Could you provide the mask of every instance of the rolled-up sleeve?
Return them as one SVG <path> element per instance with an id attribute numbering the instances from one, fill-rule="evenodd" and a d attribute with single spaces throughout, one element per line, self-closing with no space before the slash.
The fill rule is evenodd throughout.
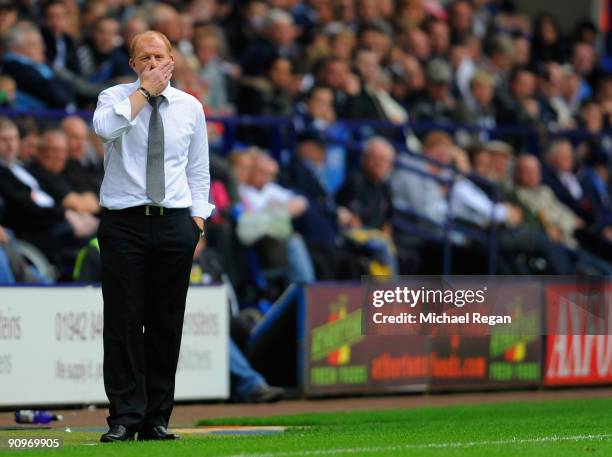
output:
<path id="1" fill-rule="evenodd" d="M 196 119 L 194 133 L 190 144 L 188 158 L 188 163 L 186 172 L 192 199 L 191 215 L 201 217 L 205 219 L 209 217 L 215 207 L 208 202 L 210 186 L 209 155 L 208 141 L 204 113 L 201 106 L 196 106 Z"/>
<path id="2" fill-rule="evenodd" d="M 131 103 L 128 97 L 120 99 L 113 95 L 111 91 L 107 90 L 100 94 L 93 118 L 93 125 L 95 133 L 101 138 L 103 142 L 111 142 L 131 129 L 136 123 L 136 118 L 131 120 Z"/>

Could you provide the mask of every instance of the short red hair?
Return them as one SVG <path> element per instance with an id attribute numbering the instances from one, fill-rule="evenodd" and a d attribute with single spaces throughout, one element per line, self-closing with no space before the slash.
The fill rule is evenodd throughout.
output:
<path id="1" fill-rule="evenodd" d="M 136 48 L 139 42 L 143 39 L 157 37 L 163 41 L 167 49 L 168 53 L 171 53 L 172 46 L 168 38 L 162 33 L 157 31 L 149 30 L 135 35 L 130 44 L 130 58 L 133 59 L 135 55 Z"/>

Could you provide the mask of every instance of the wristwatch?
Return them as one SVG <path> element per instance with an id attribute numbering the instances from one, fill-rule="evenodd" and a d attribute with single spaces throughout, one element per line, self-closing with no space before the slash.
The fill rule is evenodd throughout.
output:
<path id="1" fill-rule="evenodd" d="M 139 92 L 145 97 L 147 101 L 152 97 L 151 93 L 141 86 L 136 90 Z"/>

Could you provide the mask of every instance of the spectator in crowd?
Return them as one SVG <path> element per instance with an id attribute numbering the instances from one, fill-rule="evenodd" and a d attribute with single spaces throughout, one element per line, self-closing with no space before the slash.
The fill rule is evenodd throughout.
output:
<path id="1" fill-rule="evenodd" d="M 102 17 L 93 24 L 90 38 L 87 38 L 77 49 L 78 64 L 82 76 L 92 83 L 106 83 L 108 86 L 112 80 L 119 75 L 114 64 L 113 53 L 117 47 L 119 36 L 119 25 L 117 20 L 112 17 Z"/>
<path id="2" fill-rule="evenodd" d="M 290 61 L 282 56 L 273 60 L 265 76 L 245 76 L 240 80 L 239 97 L 238 103 L 239 111 L 246 114 L 255 114 L 267 116 L 285 116 L 290 114 L 293 110 L 292 83 L 292 65 Z"/>
<path id="3" fill-rule="evenodd" d="M 444 59 L 449 55 L 451 34 L 449 26 L 446 20 L 433 19 L 429 23 L 427 28 L 430 39 L 431 51 L 431 57 Z"/>
<path id="4" fill-rule="evenodd" d="M 249 75 L 263 75 L 272 65 L 272 63 L 280 57 L 287 58 L 292 65 L 296 65 L 300 56 L 299 49 L 295 40 L 297 36 L 297 31 L 294 24 L 292 16 L 288 13 L 280 9 L 271 9 L 266 14 L 262 22 L 258 38 L 250 43 L 246 48 L 241 58 L 241 64 L 244 74 Z"/>
<path id="5" fill-rule="evenodd" d="M 234 171 L 233 160 L 235 156 L 251 158 L 253 154 L 244 154 L 232 151 L 228 156 L 229 160 L 213 153 L 210 158 L 211 182 L 211 200 L 215 205 L 215 211 L 208 220 L 206 242 L 207 251 L 213 251 L 219 253 L 218 258 L 223 272 L 227 275 L 231 283 L 237 290 L 241 290 L 240 284 L 245 275 L 246 265 L 242 260 L 244 256 L 235 234 L 236 221 L 245 209 L 241 202 L 238 188 L 239 182 Z M 251 163 L 245 168 L 246 172 L 241 178 L 241 183 L 246 184 L 250 175 Z"/>
<path id="6" fill-rule="evenodd" d="M 509 75 L 507 91 L 502 91 L 496 101 L 496 108 L 498 115 L 498 122 L 509 124 L 533 124 L 538 120 L 540 115 L 539 106 L 535 98 L 536 82 L 535 75 L 525 67 L 515 67 Z"/>
<path id="7" fill-rule="evenodd" d="M 606 75 L 600 80 L 598 84 L 596 93 L 595 100 L 601 107 L 607 118 L 609 123 L 612 113 L 612 76 Z"/>
<path id="8" fill-rule="evenodd" d="M 329 46 L 330 46 L 331 57 L 347 63 L 350 63 L 353 52 L 355 49 L 355 36 L 349 29 L 343 29 L 339 31 L 331 33 Z"/>
<path id="9" fill-rule="evenodd" d="M 580 183 L 584 191 L 584 196 L 593 212 L 593 220 L 591 225 L 585 233 L 580 233 L 579 238 L 584 247 L 590 251 L 607 259 L 612 259 L 612 201 L 610 193 L 610 168 L 611 162 L 610 157 L 601 151 L 596 150 L 591 152 L 587 159 Z"/>
<path id="10" fill-rule="evenodd" d="M 173 49 L 174 66 L 171 83 L 177 88 L 193 96 L 204 104 L 207 91 L 206 83 L 200 79 L 198 72 L 198 65 L 196 60 L 189 58 L 183 54 L 176 48 Z M 213 135 L 211 135 L 210 143 L 214 143 Z M 214 113 L 210 108 L 207 111 Z"/>
<path id="11" fill-rule="evenodd" d="M 42 189 L 40 183 L 24 168 L 16 161 L 19 148 L 19 134 L 17 128 L 13 122 L 6 118 L 0 118 L 0 196 L 4 199 L 6 206 L 6 225 L 23 238 L 37 245 L 48 257 L 51 261 L 55 261 L 63 246 L 76 244 L 79 238 L 85 238 L 92 235 L 97 228 L 97 221 L 90 216 L 60 207 L 50 195 Z"/>
<path id="12" fill-rule="evenodd" d="M 351 99 L 348 110 L 351 118 L 360 119 L 373 119 L 387 121 L 395 123 L 403 123 L 407 121 L 408 116 L 405 110 L 400 104 L 393 100 L 388 91 L 390 81 L 387 80 L 375 53 L 369 50 L 362 49 L 357 52 L 355 60 L 357 71 L 361 79 L 361 89 L 359 93 Z"/>
<path id="13" fill-rule="evenodd" d="M 453 43 L 449 53 L 451 66 L 454 76 L 454 86 L 455 94 L 459 100 L 466 98 L 471 98 L 471 89 L 470 85 L 475 73 L 479 70 L 486 73 L 487 71 L 481 68 L 482 53 L 481 44 L 473 35 L 468 35 L 460 41 Z"/>
<path id="14" fill-rule="evenodd" d="M 242 2 L 238 2 L 226 19 L 224 24 L 228 43 L 235 57 L 239 57 L 243 55 L 247 47 L 251 46 L 252 42 L 258 39 L 258 35 L 269 8 L 268 4 L 263 0 L 250 0 Z"/>
<path id="15" fill-rule="evenodd" d="M 514 37 L 513 41 L 514 49 L 514 57 L 513 62 L 515 66 L 528 66 L 531 61 L 531 43 L 527 36 L 521 34 Z"/>
<path id="16" fill-rule="evenodd" d="M 37 125 L 19 126 L 20 134 L 20 142 L 18 156 L 17 158 L 20 164 L 27 167 L 33 160 L 37 156 L 40 145 L 40 137 Z"/>
<path id="17" fill-rule="evenodd" d="M 148 23 L 145 18 L 139 15 L 133 15 L 124 22 L 121 28 L 121 33 L 122 43 L 114 50 L 112 55 L 113 65 L 116 76 L 119 80 L 125 79 L 125 82 L 129 82 L 133 81 L 135 77 L 135 73 L 129 65 L 130 54 L 129 50 L 130 44 L 134 36 L 147 30 L 149 27 Z"/>
<path id="18" fill-rule="evenodd" d="M 278 57 L 272 64 L 265 76 L 244 76 L 240 79 L 239 88 L 239 95 L 237 103 L 239 112 L 247 114 L 266 116 L 289 116 L 293 111 L 292 80 L 292 63 L 284 57 Z M 244 127 L 240 132 L 241 141 L 266 148 L 269 144 L 269 130 L 262 127 Z"/>
<path id="19" fill-rule="evenodd" d="M 4 39 L 5 36 L 10 29 L 17 23 L 19 16 L 18 14 L 17 3 L 11 0 L 0 2 L 0 39 Z"/>
<path id="20" fill-rule="evenodd" d="M 68 159 L 68 138 L 62 130 L 46 130 L 41 137 L 41 146 L 34 162 L 27 170 L 40 182 L 41 189 L 51 196 L 57 204 L 65 209 L 70 209 L 82 213 L 97 214 L 100 210 L 97 195 L 93 192 L 80 192 L 75 190 L 68 179 L 63 175 Z"/>
<path id="21" fill-rule="evenodd" d="M 460 101 L 457 105 L 453 116 L 455 121 L 461 124 L 480 127 L 484 129 L 492 129 L 497 125 L 495 108 L 492 103 L 495 90 L 494 81 L 491 75 L 484 71 L 477 71 L 472 78 L 470 83 L 471 97 Z M 475 132 L 470 136 L 469 145 L 475 144 L 478 141 L 486 141 L 488 137 L 486 132 Z"/>
<path id="22" fill-rule="evenodd" d="M 318 139 L 305 137 L 298 144 L 296 152 L 281 178 L 281 184 L 308 199 L 308 207 L 304 214 L 294 221 L 294 227 L 303 237 L 306 242 L 314 264 L 317 279 L 357 278 L 361 271 L 351 253 L 343 243 L 340 236 L 340 228 L 350 227 L 356 220 L 353 214 L 345 208 L 338 208 L 330 195 L 322 184 L 321 176 L 324 172 L 326 158 L 325 146 Z"/>
<path id="23" fill-rule="evenodd" d="M 267 268 L 280 268 L 287 271 L 287 279 L 291 282 L 307 283 L 314 281 L 314 271 L 310 257 L 302 239 L 299 235 L 292 233 L 291 220 L 300 217 L 308 209 L 308 201 L 302 196 L 297 195 L 274 182 L 278 172 L 278 163 L 262 151 L 253 152 L 251 168 L 247 182 L 238 187 L 245 210 L 238 220 L 238 235 L 245 244 L 255 244 L 259 256 Z"/>
<path id="24" fill-rule="evenodd" d="M 66 136 L 68 144 L 68 159 L 62 172 L 62 175 L 76 192 L 85 193 L 89 191 L 98 195 L 103 176 L 103 168 L 102 159 L 93 146 L 91 142 L 97 140 L 91 133 L 89 126 L 79 116 L 68 116 L 61 121 L 61 128 Z"/>
<path id="25" fill-rule="evenodd" d="M 437 123 L 447 123 L 452 121 L 454 112 L 456 108 L 456 103 L 452 95 L 451 87 L 452 83 L 452 71 L 450 65 L 442 59 L 431 60 L 426 69 L 427 90 L 422 99 L 416 102 L 415 106 L 411 109 L 411 116 L 416 121 L 429 121 Z"/>
<path id="26" fill-rule="evenodd" d="M 560 30 L 555 18 L 551 15 L 546 13 L 542 13 L 535 17 L 533 26 L 534 32 L 532 40 L 532 62 L 562 62 L 566 60 L 567 56 L 566 44 Z"/>
<path id="27" fill-rule="evenodd" d="M 353 221 L 347 233 L 349 239 L 353 241 L 374 259 L 370 268 L 376 268 L 375 272 L 382 274 L 397 274 L 399 270 L 396 255 L 396 250 L 392 238 L 391 224 L 392 220 L 392 204 L 391 191 L 388 180 L 395 160 L 395 151 L 392 145 L 382 137 L 372 137 L 365 145 L 362 155 L 362 169 L 351 174 L 340 189 L 336 197 L 336 202 L 340 208 L 347 208 L 353 215 Z"/>
<path id="28" fill-rule="evenodd" d="M 519 197 L 540 219 L 548 235 L 552 240 L 560 242 L 572 249 L 576 249 L 578 245 L 574 232 L 579 228 L 584 226 L 585 222 L 559 201 L 550 188 L 541 182 L 541 167 L 537 158 L 533 155 L 523 154 L 517 159 L 516 180 Z"/>
<path id="29" fill-rule="evenodd" d="M 601 71 L 598 67 L 597 62 L 597 56 L 592 44 L 584 42 L 576 42 L 573 46 L 570 62 L 580 79 L 580 94 L 583 99 L 588 99 L 594 95 L 598 81 L 601 77 Z"/>
<path id="30" fill-rule="evenodd" d="M 324 86 L 314 86 L 305 96 L 304 102 L 298 104 L 293 119 L 293 125 L 298 136 L 317 136 L 325 140 L 326 146 L 326 159 L 325 174 L 323 178 L 323 183 L 328 192 L 335 193 L 344 180 L 346 160 L 346 144 L 350 137 L 350 132 L 341 124 L 336 122 L 336 115 L 334 107 L 333 91 L 329 88 Z"/>
<path id="31" fill-rule="evenodd" d="M 421 29 L 417 27 L 413 27 L 406 31 L 402 40 L 404 50 L 407 55 L 412 56 L 419 60 L 422 63 L 426 62 L 430 57 L 431 53 L 431 46 L 428 35 Z"/>
<path id="32" fill-rule="evenodd" d="M 296 132 L 299 134 L 312 130 L 316 130 L 324 132 L 336 121 L 336 112 L 334 108 L 334 93 L 328 86 L 313 86 L 304 97 L 304 102 L 297 106 L 298 118 L 294 121 Z"/>
<path id="33" fill-rule="evenodd" d="M 545 161 L 545 165 L 543 169 L 543 183 L 549 187 L 554 193 L 558 200 L 573 211 L 577 216 L 589 222 L 594 221 L 594 210 L 591 203 L 586 197 L 579 178 L 574 171 L 575 167 L 574 150 L 570 141 L 561 139 L 553 141 L 549 144 L 544 155 Z"/>
<path id="34" fill-rule="evenodd" d="M 582 104 L 588 100 L 588 97 L 581 88 L 581 81 L 579 77 L 572 66 L 568 64 L 561 66 L 561 72 L 562 76 L 561 83 L 561 100 L 569 110 L 574 117 L 578 114 Z"/>
<path id="35" fill-rule="evenodd" d="M 197 37 L 195 43 L 195 51 L 200 67 L 200 77 L 206 84 L 207 89 L 205 99 L 205 104 L 211 112 L 221 114 L 230 114 L 234 111 L 230 101 L 228 84 L 231 77 L 229 71 L 237 73 L 235 69 L 228 68 L 230 64 L 222 60 L 219 54 L 220 43 L 216 33 L 207 33 Z"/>
<path id="36" fill-rule="evenodd" d="M 436 176 L 442 180 L 450 178 L 449 170 L 443 166 L 451 164 L 454 145 L 452 139 L 446 132 L 435 130 L 428 132 L 423 141 L 422 154 L 427 160 L 422 160 L 408 155 L 398 157 L 399 166 L 395 168 L 391 176 L 391 183 L 393 206 L 398 209 L 406 211 L 415 211 L 424 218 L 419 224 L 429 229 L 433 228 L 437 232 L 435 225 L 444 223 L 448 213 L 448 207 L 446 199 L 447 187 L 437 181 Z M 417 170 L 416 174 L 413 170 Z"/>
<path id="37" fill-rule="evenodd" d="M 74 73 L 78 74 L 80 71 L 76 54 L 76 47 L 73 38 L 67 33 L 68 25 L 68 13 L 63 1 L 54 0 L 45 4 L 43 9 L 44 21 L 44 25 L 41 30 L 45 45 L 45 55 L 47 65 L 55 70 L 60 69 L 67 69 Z"/>
<path id="38" fill-rule="evenodd" d="M 578 125 L 584 129 L 584 136 L 583 141 L 578 148 L 578 154 L 580 158 L 579 163 L 587 155 L 590 150 L 597 151 L 602 151 L 610 157 L 612 157 L 612 138 L 609 132 L 607 132 L 607 123 L 604 117 L 601 105 L 594 100 L 590 100 L 583 103 L 580 109 L 578 120 Z"/>
<path id="39" fill-rule="evenodd" d="M 91 34 L 95 23 L 100 19 L 111 14 L 112 14 L 111 5 L 106 0 L 86 0 L 82 8 L 80 18 L 80 27 L 79 31 L 82 35 L 83 40 L 87 39 Z"/>
<path id="40" fill-rule="evenodd" d="M 45 49 L 42 36 L 34 24 L 22 21 L 10 29 L 5 38 L 5 50 L 2 65 L 4 74 L 13 78 L 17 84 L 17 97 L 15 103 L 18 108 L 39 108 L 43 107 L 58 108 L 68 108 L 74 101 L 74 94 L 65 82 L 58 78 L 54 71 L 45 64 Z"/>
<path id="41" fill-rule="evenodd" d="M 350 70 L 348 62 L 336 57 L 325 58 L 318 62 L 317 68 L 315 70 L 316 84 L 329 87 L 333 92 L 333 97 L 334 109 L 338 118 L 346 118 L 351 116 L 348 110 L 348 105 L 351 97 L 357 95 L 360 87 L 358 79 Z"/>
<path id="42" fill-rule="evenodd" d="M 362 157 L 362 169 L 355 172 L 348 176 L 344 184 L 338 192 L 336 199 L 337 204 L 350 210 L 355 216 L 357 224 L 360 228 L 381 230 L 390 236 L 391 232 L 392 202 L 388 179 L 393 168 L 395 157 L 395 151 L 392 145 L 382 137 L 372 137 L 365 145 Z"/>
<path id="43" fill-rule="evenodd" d="M 455 180 L 452 189 L 450 200 L 452 214 L 454 218 L 482 228 L 488 228 L 495 224 L 504 225 L 510 228 L 515 228 L 523 222 L 523 213 L 520 207 L 511 203 L 493 201 L 487 192 L 493 193 L 490 188 L 483 189 L 475 182 L 467 178 L 460 178 Z M 491 153 L 485 149 L 477 154 L 479 170 L 482 174 L 487 155 Z M 471 165 L 462 154 L 454 153 L 461 156 L 460 168 L 462 172 L 468 174 L 472 172 Z M 484 181 L 479 183 L 484 187 Z"/>
<path id="44" fill-rule="evenodd" d="M 359 48 L 371 50 L 376 56 L 379 62 L 386 62 L 388 57 L 391 46 L 391 41 L 389 36 L 381 28 L 374 26 L 364 26 L 359 31 L 357 43 L 357 47 Z"/>
<path id="45" fill-rule="evenodd" d="M 451 31 L 452 42 L 458 42 L 464 39 L 473 33 L 474 23 L 472 2 L 465 0 L 454 0 L 448 6 L 448 18 Z"/>
<path id="46" fill-rule="evenodd" d="M 395 84 L 392 89 L 392 94 L 405 109 L 410 109 L 417 101 L 423 97 L 423 93 L 425 89 L 426 83 L 425 73 L 419 60 L 412 56 L 404 54 L 392 69 L 396 78 Z"/>
<path id="47" fill-rule="evenodd" d="M 567 129 L 575 127 L 576 123 L 570 106 L 563 98 L 562 94 L 563 84 L 563 71 L 560 65 L 554 62 L 550 62 L 546 64 L 542 64 L 537 68 L 536 77 L 537 93 L 536 97 L 538 101 L 541 121 L 549 128 L 562 128 Z"/>
<path id="48" fill-rule="evenodd" d="M 380 2 L 376 0 L 356 0 L 356 10 L 357 17 L 361 23 L 367 26 L 372 26 L 377 27 L 384 31 L 387 35 L 391 36 L 393 32 L 391 25 L 383 15 L 383 10 L 380 6 Z"/>
<path id="49" fill-rule="evenodd" d="M 506 84 L 509 72 L 512 68 L 514 61 L 514 45 L 511 39 L 506 34 L 501 34 L 492 38 L 487 44 L 485 48 L 485 58 L 483 62 L 484 68 L 486 70 L 494 76 L 496 83 L 496 88 L 500 89 Z"/>
<path id="50" fill-rule="evenodd" d="M 172 45 L 180 48 L 179 44 L 182 37 L 181 22 L 179 14 L 176 8 L 170 3 L 157 2 L 152 5 L 151 10 L 151 26 L 154 30 L 164 34 L 169 40 Z"/>

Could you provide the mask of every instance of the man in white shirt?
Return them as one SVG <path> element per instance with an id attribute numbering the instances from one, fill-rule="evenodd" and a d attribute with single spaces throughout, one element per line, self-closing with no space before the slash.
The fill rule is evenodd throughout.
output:
<path id="1" fill-rule="evenodd" d="M 174 63 L 168 39 L 160 32 L 147 31 L 135 36 L 130 46 L 130 65 L 140 78 L 135 83 L 113 86 L 100 94 L 93 122 L 95 131 L 105 144 L 105 173 L 100 194 L 100 203 L 103 209 L 98 236 L 102 263 L 102 289 L 104 301 L 104 383 L 110 403 L 108 422 L 110 430 L 101 437 L 102 442 L 133 440 L 136 431 L 140 440 L 173 440 L 179 437 L 166 431 L 173 406 L 175 376 L 178 359 L 187 290 L 194 249 L 204 230 L 204 221 L 214 209 L 208 202 L 210 180 L 208 146 L 203 109 L 199 100 L 170 86 Z"/>

